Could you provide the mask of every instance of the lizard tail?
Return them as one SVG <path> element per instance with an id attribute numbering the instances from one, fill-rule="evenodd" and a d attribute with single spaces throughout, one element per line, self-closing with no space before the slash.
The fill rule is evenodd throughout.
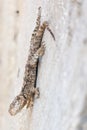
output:
<path id="1" fill-rule="evenodd" d="M 55 41 L 55 37 L 53 33 L 49 27 L 47 25 L 47 30 L 49 31 Z"/>

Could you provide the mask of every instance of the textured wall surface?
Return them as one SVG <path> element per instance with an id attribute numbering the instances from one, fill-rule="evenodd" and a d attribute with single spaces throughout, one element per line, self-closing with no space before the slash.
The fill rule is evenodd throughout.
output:
<path id="1" fill-rule="evenodd" d="M 0 0 L 0 130 L 87 130 L 87 0 L 37 0 L 39 1 L 31 0 Z M 46 31 L 43 40 L 45 41 L 46 47 L 45 55 L 43 57 L 40 61 L 38 72 L 38 76 L 37 85 L 40 89 L 40 98 L 37 100 L 35 100 L 34 107 L 32 113 L 29 112 L 29 109 L 24 108 L 19 114 L 13 117 L 8 114 L 8 108 L 10 103 L 16 95 L 20 92 L 22 85 L 22 81 L 24 72 L 24 68 L 26 63 L 30 43 L 29 43 L 33 29 L 34 29 L 37 15 L 37 9 L 40 5 L 42 8 L 42 17 L 41 21 L 48 20 L 50 27 L 53 31 L 57 41 L 54 41 L 47 30 Z"/>

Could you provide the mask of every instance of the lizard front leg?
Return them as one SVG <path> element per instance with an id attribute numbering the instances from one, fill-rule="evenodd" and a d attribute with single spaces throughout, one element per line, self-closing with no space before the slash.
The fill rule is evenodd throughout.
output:
<path id="1" fill-rule="evenodd" d="M 30 107 L 30 109 L 32 109 L 34 101 L 35 98 L 39 98 L 40 95 L 39 88 L 34 88 L 34 86 L 31 92 L 31 96 L 29 96 L 29 98 L 27 100 L 26 106 L 27 104 L 26 108 Z"/>
<path id="2" fill-rule="evenodd" d="M 37 61 L 39 57 L 43 56 L 45 51 L 45 45 L 43 43 L 41 46 L 32 57 L 30 61 L 29 62 L 30 65 L 34 67 L 35 66 L 36 66 Z"/>

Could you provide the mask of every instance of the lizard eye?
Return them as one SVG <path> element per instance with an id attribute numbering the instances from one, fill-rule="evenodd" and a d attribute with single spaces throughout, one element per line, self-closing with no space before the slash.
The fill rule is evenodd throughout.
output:
<path id="1" fill-rule="evenodd" d="M 23 96 L 19 95 L 13 100 L 13 101 L 10 105 L 9 112 L 11 115 L 15 115 L 25 106 L 26 102 L 26 100 Z"/>

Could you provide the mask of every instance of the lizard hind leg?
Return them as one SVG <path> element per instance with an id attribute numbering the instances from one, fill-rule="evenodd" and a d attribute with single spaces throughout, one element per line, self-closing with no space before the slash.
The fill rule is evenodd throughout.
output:
<path id="1" fill-rule="evenodd" d="M 33 108 L 34 100 L 35 98 L 39 98 L 40 97 L 40 93 L 39 88 L 34 88 L 33 91 L 32 95 L 27 101 L 27 102 L 26 106 L 27 104 L 26 108 L 30 107 L 28 108 L 32 109 Z"/>
<path id="2" fill-rule="evenodd" d="M 38 14 L 36 22 L 37 27 L 39 30 L 41 16 L 41 7 L 39 7 L 38 10 Z"/>
<path id="3" fill-rule="evenodd" d="M 37 50 L 36 54 L 38 58 L 44 55 L 45 51 L 45 44 L 42 44 L 40 48 Z"/>
<path id="4" fill-rule="evenodd" d="M 36 26 L 34 30 L 32 35 L 36 35 L 38 30 L 40 26 L 41 13 L 41 6 L 40 8 L 39 6 L 38 11 L 36 22 Z"/>
<path id="5" fill-rule="evenodd" d="M 35 67 L 37 62 L 38 58 L 44 55 L 45 49 L 45 44 L 42 44 L 40 48 L 38 49 L 29 62 L 29 64 L 33 67 Z"/>

